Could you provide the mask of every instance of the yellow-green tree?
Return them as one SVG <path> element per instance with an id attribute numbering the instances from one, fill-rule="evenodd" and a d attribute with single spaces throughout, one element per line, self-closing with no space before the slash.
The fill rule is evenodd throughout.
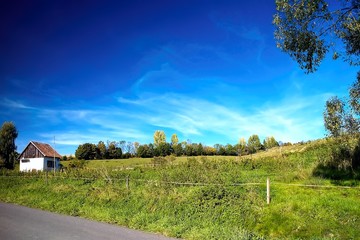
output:
<path id="1" fill-rule="evenodd" d="M 156 130 L 153 137 L 154 139 L 154 143 L 155 147 L 159 147 L 162 144 L 166 143 L 166 136 L 164 132 L 165 131 L 160 130 Z"/>
<path id="2" fill-rule="evenodd" d="M 239 155 L 243 155 L 245 153 L 246 147 L 246 142 L 245 138 L 240 138 L 238 144 L 238 153 Z"/>
<path id="3" fill-rule="evenodd" d="M 261 149 L 261 143 L 258 135 L 254 134 L 250 136 L 248 140 L 247 147 L 248 145 L 248 149 L 250 153 L 254 153 Z"/>
<path id="4" fill-rule="evenodd" d="M 273 136 L 269 136 L 271 137 L 266 137 L 266 139 L 264 141 L 264 147 L 267 149 L 269 149 L 280 145 L 278 143 Z"/>
<path id="5" fill-rule="evenodd" d="M 177 134 L 173 134 L 171 137 L 171 144 L 172 146 L 176 146 L 179 142 Z"/>
<path id="6" fill-rule="evenodd" d="M 103 141 L 99 141 L 97 145 L 98 151 L 101 159 L 105 159 L 107 155 L 107 151 L 105 143 Z"/>

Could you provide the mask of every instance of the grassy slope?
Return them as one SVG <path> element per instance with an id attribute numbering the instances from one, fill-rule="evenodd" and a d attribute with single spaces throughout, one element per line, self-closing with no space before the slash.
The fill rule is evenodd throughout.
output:
<path id="1" fill-rule="evenodd" d="M 0 200 L 17 203 L 33 207 L 51 210 L 76 216 L 80 216 L 161 233 L 187 239 L 247 239 L 265 237 L 271 239 L 275 238 L 298 239 L 304 238 L 325 239 L 360 239 L 360 189 L 324 188 L 313 188 L 287 185 L 283 183 L 312 184 L 328 186 L 336 186 L 330 180 L 314 177 L 312 173 L 318 159 L 324 152 L 323 143 L 320 141 L 315 143 L 279 148 L 245 157 L 226 157 L 189 159 L 179 158 L 172 164 L 154 168 L 150 167 L 136 167 L 136 165 L 151 163 L 150 159 L 111 160 L 105 161 L 90 161 L 88 167 L 97 169 L 96 171 L 88 170 L 63 174 L 64 179 L 50 177 L 45 185 L 44 174 L 36 178 L 0 177 Z M 269 175 L 272 182 L 272 203 L 268 206 L 265 199 L 266 193 L 265 181 Z M 164 182 L 184 182 L 209 183 L 206 186 L 171 185 Z M 264 183 L 253 186 L 229 186 L 234 183 L 250 183 Z M 130 175 L 130 189 L 126 188 L 124 177 Z M 110 168 L 125 168 L 130 166 L 131 168 L 118 171 L 109 171 Z M 74 180 L 75 177 L 86 177 L 91 179 Z M 154 182 L 144 182 L 136 179 L 148 179 Z M 358 182 L 352 181 L 352 185 L 360 186 Z"/>

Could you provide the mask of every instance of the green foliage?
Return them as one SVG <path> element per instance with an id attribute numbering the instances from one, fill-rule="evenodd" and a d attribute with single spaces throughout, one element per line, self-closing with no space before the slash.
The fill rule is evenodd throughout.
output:
<path id="1" fill-rule="evenodd" d="M 175 134 L 174 133 L 171 137 L 171 146 L 175 146 L 179 143 L 178 136 Z"/>
<path id="2" fill-rule="evenodd" d="M 150 148 L 152 147 L 146 144 L 143 145 L 140 145 L 137 150 L 137 154 L 136 152 L 137 157 L 148 158 L 153 157 L 153 148 Z"/>
<path id="3" fill-rule="evenodd" d="M 345 103 L 338 98 L 337 97 L 333 97 L 326 102 L 326 107 L 324 113 L 324 124 L 326 129 L 331 135 L 336 137 L 341 135 L 344 131 L 345 124 L 344 123 L 344 111 Z"/>
<path id="4" fill-rule="evenodd" d="M 258 135 L 254 134 L 255 135 L 250 136 L 248 140 L 248 144 L 247 144 L 249 152 L 252 153 L 254 153 L 260 150 L 261 148 L 261 143 L 259 138 Z"/>
<path id="5" fill-rule="evenodd" d="M 202 144 L 200 142 L 199 144 L 195 143 L 190 143 L 185 145 L 184 154 L 187 156 L 200 156 L 206 154 L 205 150 Z M 178 151 L 180 150 L 179 148 Z"/>
<path id="6" fill-rule="evenodd" d="M 225 155 L 228 156 L 237 156 L 238 154 L 236 147 L 236 145 L 234 146 L 230 144 L 226 144 L 225 147 Z"/>
<path id="7" fill-rule="evenodd" d="M 319 161 L 317 166 L 314 170 L 314 175 L 332 179 L 336 180 L 347 179 L 360 179 L 360 136 L 345 135 L 335 138 L 331 138 L 327 139 L 325 151 L 318 155 Z"/>
<path id="8" fill-rule="evenodd" d="M 89 160 L 96 159 L 112 159 L 129 158 L 134 156 L 137 154 L 139 143 L 135 143 L 123 141 L 115 142 L 117 141 L 107 141 L 106 146 L 103 141 L 99 141 L 97 145 L 91 143 L 87 143 L 79 145 L 75 153 L 76 158 L 81 159 Z"/>
<path id="9" fill-rule="evenodd" d="M 271 148 L 279 146 L 279 144 L 272 135 L 271 137 L 266 137 L 266 139 L 264 141 L 264 145 L 265 149 L 271 149 Z"/>
<path id="10" fill-rule="evenodd" d="M 357 80 L 354 82 L 349 91 L 350 100 L 350 104 L 352 109 L 355 114 L 360 115 L 360 72 L 358 72 L 357 75 Z"/>
<path id="11" fill-rule="evenodd" d="M 162 166 L 166 164 L 167 164 L 167 162 L 166 158 L 162 157 L 154 157 L 152 160 L 152 164 L 155 166 Z"/>
<path id="12" fill-rule="evenodd" d="M 157 147 L 161 144 L 167 143 L 166 142 L 166 136 L 164 132 L 165 131 L 157 130 L 156 130 L 153 137 L 154 139 L 154 143 L 155 147 Z"/>
<path id="13" fill-rule="evenodd" d="M 171 154 L 171 146 L 170 144 L 165 142 L 166 143 L 159 143 L 159 144 L 154 150 L 154 156 L 163 156 L 163 157 L 167 156 Z"/>
<path id="14" fill-rule="evenodd" d="M 195 156 L 196 154 L 195 150 L 192 144 L 187 144 L 185 147 L 184 152 L 186 156 Z"/>
<path id="15" fill-rule="evenodd" d="M 17 129 L 16 128 L 13 122 L 4 122 L 0 130 L 0 162 L 3 162 L 4 167 L 8 169 L 14 169 L 15 165 L 16 157 L 17 159 L 16 146 L 15 141 L 18 135 Z"/>
<path id="16" fill-rule="evenodd" d="M 221 144 L 215 144 L 214 147 L 216 154 L 217 155 L 225 155 L 226 153 L 225 147 Z"/>
<path id="17" fill-rule="evenodd" d="M 340 55 L 351 64 L 355 65 L 359 65 L 360 45 L 360 22 L 358 12 L 360 5 L 358 0 L 353 1 L 341 0 L 338 9 L 330 11 L 329 4 L 333 4 L 333 2 L 322 0 L 314 0 L 310 1 L 304 0 L 276 0 L 276 13 L 272 21 L 276 28 L 275 33 L 275 37 L 277 41 L 277 46 L 297 61 L 301 68 L 308 72 L 314 72 L 324 58 L 329 49 L 334 49 L 333 55 L 336 60 Z M 345 46 L 346 52 L 341 54 L 336 48 L 339 39 Z"/>
<path id="18" fill-rule="evenodd" d="M 238 153 L 241 157 L 242 154 L 243 156 L 246 150 L 246 145 L 247 147 L 246 140 L 244 138 L 240 138 L 239 142 L 237 146 Z"/>
<path id="19" fill-rule="evenodd" d="M 183 154 L 183 152 L 182 145 L 179 143 L 175 145 L 172 145 L 173 151 L 176 156 L 182 156 Z"/>
<path id="20" fill-rule="evenodd" d="M 112 159 L 118 159 L 122 157 L 122 150 L 115 141 L 110 142 L 109 140 L 107 143 L 107 158 Z"/>
<path id="21" fill-rule="evenodd" d="M 75 153 L 75 157 L 78 159 L 83 160 L 81 159 L 87 160 L 91 160 L 96 158 L 97 154 L 97 148 L 95 144 L 88 143 L 84 143 L 86 144 L 79 145 Z"/>
<path id="22" fill-rule="evenodd" d="M 213 147 L 207 146 L 203 146 L 204 151 L 204 155 L 209 156 L 217 155 L 216 154 L 216 149 Z"/>
<path id="23" fill-rule="evenodd" d="M 87 161 L 84 159 L 78 160 L 80 159 L 73 159 L 68 165 L 70 168 L 81 169 L 85 168 L 87 164 Z"/>
<path id="24" fill-rule="evenodd" d="M 360 129 L 360 72 L 358 72 L 357 79 L 354 84 L 350 87 L 349 92 L 349 107 L 345 101 L 341 100 L 337 97 L 333 97 L 329 99 L 326 103 L 326 107 L 324 113 L 324 122 L 326 130 L 333 136 L 337 137 L 343 134 L 348 134 L 355 135 L 359 133 Z"/>
<path id="25" fill-rule="evenodd" d="M 97 153 L 98 153 L 97 159 L 105 159 L 107 156 L 107 149 L 105 143 L 103 141 L 99 141 L 97 145 L 97 149 L 98 149 Z"/>

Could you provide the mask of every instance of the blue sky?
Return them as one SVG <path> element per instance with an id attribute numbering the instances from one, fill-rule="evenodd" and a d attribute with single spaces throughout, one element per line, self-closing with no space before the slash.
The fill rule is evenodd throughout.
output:
<path id="1" fill-rule="evenodd" d="M 241 1 L 191 1 L 7 1 L 0 7 L 0 81 L 0 122 L 13 121 L 19 132 L 16 143 L 20 152 L 31 139 L 52 144 L 55 135 L 57 151 L 61 154 L 73 154 L 79 144 L 89 142 L 125 140 L 144 144 L 152 142 L 154 130 L 164 130 L 169 141 L 172 134 L 176 133 L 181 141 L 189 140 L 207 145 L 237 143 L 239 138 L 257 134 L 263 139 L 267 136 L 274 136 L 277 140 L 295 142 L 325 137 L 322 117 L 325 101 L 332 95 L 346 96 L 349 85 L 355 80 L 358 69 L 338 60 L 325 59 L 318 71 L 307 76 L 289 56 L 277 49 L 273 34 L 272 16 L 275 12 L 275 3 L 267 0 Z"/>

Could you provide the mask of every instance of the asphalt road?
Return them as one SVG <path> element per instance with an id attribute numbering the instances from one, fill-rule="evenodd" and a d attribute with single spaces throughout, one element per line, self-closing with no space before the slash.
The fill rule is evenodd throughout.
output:
<path id="1" fill-rule="evenodd" d="M 3 203 L 0 203 L 0 240 L 34 240 L 32 239 L 40 240 L 64 240 L 68 239 L 75 240 L 81 239 L 90 240 L 167 240 L 173 239 L 159 235 L 147 233 L 113 225 L 97 222 L 75 217 L 67 216 L 21 206 Z"/>

